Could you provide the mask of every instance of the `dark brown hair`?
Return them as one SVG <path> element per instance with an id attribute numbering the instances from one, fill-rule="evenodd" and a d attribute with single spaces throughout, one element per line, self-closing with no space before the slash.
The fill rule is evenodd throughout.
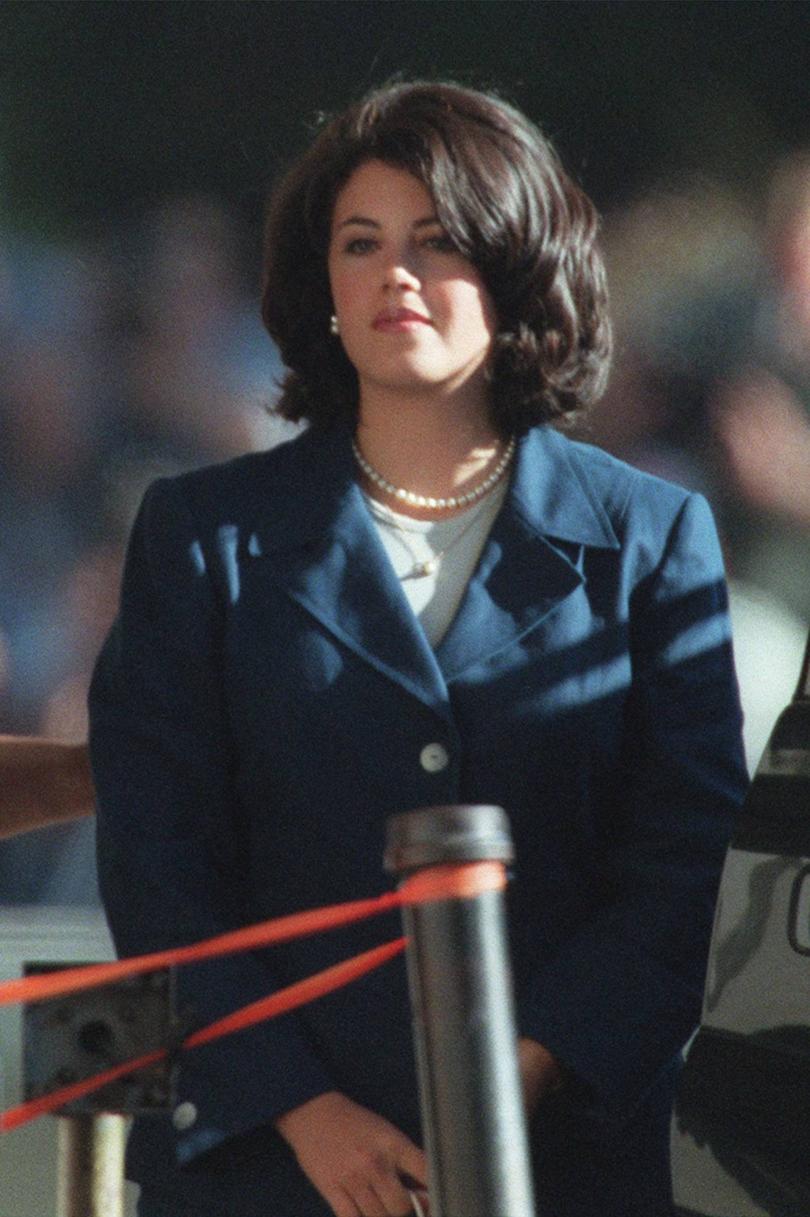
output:
<path id="1" fill-rule="evenodd" d="M 493 423 L 501 434 L 522 433 L 533 425 L 569 416 L 596 399 L 605 387 L 611 347 L 604 268 L 595 239 L 598 221 L 593 203 L 566 173 L 550 143 L 526 117 L 499 98 L 450 83 L 396 83 L 374 91 L 329 122 L 281 182 L 272 199 L 266 227 L 262 316 L 288 370 L 277 410 L 286 418 L 317 423 L 357 413 L 357 377 L 338 339 L 328 334 L 332 306 L 327 267 L 331 215 L 338 192 L 357 166 L 373 158 L 408 171 L 421 181 L 433 198 L 439 220 L 456 246 L 476 266 L 495 304 L 499 327 L 491 366 Z"/>

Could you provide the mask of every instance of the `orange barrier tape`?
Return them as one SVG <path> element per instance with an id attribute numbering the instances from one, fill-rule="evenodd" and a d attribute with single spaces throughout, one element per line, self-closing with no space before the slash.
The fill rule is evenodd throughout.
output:
<path id="1" fill-rule="evenodd" d="M 352 923 L 401 906 L 447 899 L 472 898 L 486 891 L 501 890 L 506 886 L 506 872 L 503 863 L 484 861 L 426 868 L 404 880 L 399 890 L 371 898 L 292 914 L 226 933 L 199 943 L 118 961 L 50 972 L 0 983 L 0 1006 L 20 1002 L 31 1003 L 108 983 L 156 969 L 193 963 L 220 956 L 272 945 Z"/>
<path id="2" fill-rule="evenodd" d="M 223 934 L 199 943 L 104 964 L 94 964 L 0 983 L 0 1006 L 23 1001 L 30 1003 L 84 989 L 100 986 L 123 978 L 157 969 L 196 962 L 228 954 L 264 947 L 351 923 L 398 906 L 397 893 L 387 893 L 379 897 L 289 915 Z"/>
<path id="3" fill-rule="evenodd" d="M 55 1110 L 129 1074 L 158 1062 L 167 1056 L 167 1049 L 158 1049 L 139 1058 L 127 1061 L 82 1081 L 64 1087 L 14 1107 L 0 1114 L 0 1133 L 8 1132 Z"/>
<path id="4" fill-rule="evenodd" d="M 403 881 L 399 889 L 371 899 L 335 905 L 278 918 L 215 937 L 201 943 L 106 964 L 89 965 L 0 983 L 0 1005 L 23 1001 L 34 1002 L 109 983 L 115 980 L 160 968 L 191 963 L 231 953 L 262 947 L 342 926 L 397 907 L 450 899 L 469 899 L 488 891 L 502 890 L 507 883 L 504 864 L 486 861 L 424 868 Z M 251 1004 L 188 1036 L 181 1047 L 189 1050 L 294 1009 L 347 984 L 386 962 L 404 949 L 407 940 L 400 938 L 336 965 Z M 57 1109 L 125 1076 L 167 1057 L 165 1047 L 0 1113 L 0 1133 L 6 1132 Z"/>
<path id="5" fill-rule="evenodd" d="M 402 952 L 407 940 L 400 938 L 333 966 L 249 1005 L 190 1035 L 182 1044 L 183 1050 L 192 1049 L 270 1018 L 278 1016 L 335 990 L 371 971 Z M 169 1053 L 164 1048 L 120 1064 L 92 1077 L 31 1100 L 0 1114 L 0 1133 L 10 1131 L 45 1114 L 52 1112 L 124 1076 L 164 1059 Z"/>
<path id="6" fill-rule="evenodd" d="M 504 890 L 508 884 L 504 863 L 487 861 L 473 863 L 445 865 L 439 865 L 419 870 L 402 882 L 398 891 L 398 904 L 407 905 L 450 899 L 469 899 L 488 891 Z"/>
<path id="7" fill-rule="evenodd" d="M 347 984 L 386 962 L 404 950 L 407 940 L 403 937 L 358 955 L 293 984 L 268 997 L 255 1002 L 190 1035 L 184 1042 L 183 1048 L 195 1048 L 221 1037 L 252 1026 L 263 1020 L 278 1016 Z"/>

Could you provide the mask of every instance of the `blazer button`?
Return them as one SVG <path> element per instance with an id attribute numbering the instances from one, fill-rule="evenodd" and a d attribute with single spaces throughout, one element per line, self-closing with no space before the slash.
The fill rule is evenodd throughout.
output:
<path id="1" fill-rule="evenodd" d="M 193 1126 L 197 1120 L 198 1112 L 196 1106 L 192 1103 L 187 1101 L 179 1104 L 175 1109 L 173 1113 L 172 1120 L 175 1129 L 180 1132 L 185 1131 Z"/>
<path id="2" fill-rule="evenodd" d="M 445 769 L 449 763 L 450 758 L 448 753 L 444 746 L 437 742 L 427 744 L 423 747 L 420 753 L 420 763 L 423 769 L 430 773 L 438 773 Z"/>

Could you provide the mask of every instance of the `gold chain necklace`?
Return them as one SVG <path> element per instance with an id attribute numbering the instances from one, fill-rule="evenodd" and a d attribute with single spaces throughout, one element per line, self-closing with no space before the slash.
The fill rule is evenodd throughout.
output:
<path id="1" fill-rule="evenodd" d="M 408 536 L 408 531 L 397 519 L 396 513 L 376 503 L 370 496 L 365 495 L 373 515 L 384 525 L 392 529 L 412 563 L 411 567 L 399 577 L 401 581 L 430 576 L 438 571 L 441 561 L 450 550 L 454 548 L 471 529 L 478 519 L 481 511 L 473 510 L 464 525 L 446 545 L 429 558 L 420 560 L 411 546 Z M 478 496 L 479 502 L 482 496 Z"/>

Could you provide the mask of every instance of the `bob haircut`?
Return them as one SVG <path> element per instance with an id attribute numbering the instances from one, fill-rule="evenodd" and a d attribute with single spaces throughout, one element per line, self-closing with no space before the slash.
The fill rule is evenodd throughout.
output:
<path id="1" fill-rule="evenodd" d="M 327 265 L 331 218 L 337 194 L 355 169 L 365 161 L 378 160 L 413 174 L 432 195 L 439 220 L 455 245 L 477 268 L 495 304 L 499 324 L 490 365 L 492 422 L 500 435 L 522 434 L 532 426 L 569 417 L 598 398 L 606 382 L 611 348 L 604 266 L 596 243 L 597 215 L 592 202 L 565 172 L 549 142 L 525 116 L 499 98 L 450 83 L 394 83 L 372 92 L 326 124 L 310 147 L 285 176 L 271 199 L 265 234 L 262 316 L 288 370 L 276 411 L 287 419 L 315 424 L 357 416 L 358 388 L 356 372 L 328 325 L 333 311 Z"/>

